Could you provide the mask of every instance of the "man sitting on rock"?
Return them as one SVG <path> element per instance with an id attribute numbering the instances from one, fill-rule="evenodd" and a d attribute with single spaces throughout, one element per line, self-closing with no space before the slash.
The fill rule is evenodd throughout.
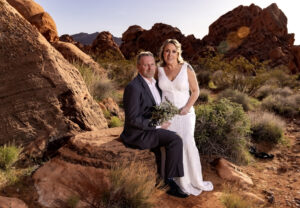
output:
<path id="1" fill-rule="evenodd" d="M 170 190 L 167 193 L 171 195 L 183 198 L 189 196 L 181 190 L 174 181 L 172 177 L 181 177 L 184 175 L 183 168 L 183 146 L 181 138 L 174 132 L 167 130 L 170 124 L 169 121 L 155 127 L 150 120 L 151 116 L 151 111 L 155 105 L 159 105 L 161 102 L 161 92 L 156 84 L 156 80 L 153 78 L 156 71 L 156 65 L 153 54 L 150 52 L 141 52 L 137 57 L 137 63 L 138 75 L 126 86 L 123 98 L 123 102 L 125 113 L 125 120 L 124 129 L 120 137 L 125 144 L 131 147 L 142 149 L 159 149 L 159 147 L 165 147 L 166 151 L 165 173 L 166 183 L 170 186 Z"/>

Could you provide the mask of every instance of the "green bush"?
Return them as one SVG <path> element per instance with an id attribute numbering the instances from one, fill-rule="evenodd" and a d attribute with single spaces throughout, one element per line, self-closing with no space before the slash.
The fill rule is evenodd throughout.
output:
<path id="1" fill-rule="evenodd" d="M 251 123 L 251 127 L 252 135 L 251 133 L 252 139 L 256 142 L 266 142 L 272 144 L 276 144 L 283 140 L 284 136 L 284 132 L 285 124 L 280 118 L 270 113 L 266 112 L 257 112 L 249 114 L 249 115 Z"/>
<path id="2" fill-rule="evenodd" d="M 230 89 L 227 89 L 223 91 L 218 95 L 218 99 L 226 98 L 227 99 L 233 102 L 241 104 L 244 110 L 247 111 L 251 110 L 253 107 L 251 105 L 251 101 L 248 95 L 244 93 L 240 92 L 239 91 Z"/>
<path id="3" fill-rule="evenodd" d="M 248 153 L 246 149 L 247 143 L 248 143 L 247 136 L 250 132 L 250 123 L 240 104 L 234 103 L 226 99 L 222 99 L 216 102 L 204 105 L 200 105 L 196 106 L 196 112 L 197 118 L 195 132 L 195 137 L 198 149 L 201 153 L 206 154 L 211 156 L 213 155 L 223 157 L 228 159 L 234 162 L 241 163 L 248 163 Z"/>
<path id="4" fill-rule="evenodd" d="M 119 127 L 123 125 L 123 122 L 116 116 L 112 116 L 108 125 L 110 127 L 108 128 Z"/>
<path id="5" fill-rule="evenodd" d="M 278 95 L 271 95 L 262 100 L 262 107 L 265 109 L 283 116 L 288 117 L 294 117 L 298 115 L 300 115 L 300 94 L 295 94 L 287 97 L 285 97 Z"/>
<path id="6" fill-rule="evenodd" d="M 3 170 L 8 170 L 19 158 L 19 156 L 22 150 L 22 148 L 17 147 L 13 145 L 5 145 L 0 147 L 0 168 L 5 169 Z"/>

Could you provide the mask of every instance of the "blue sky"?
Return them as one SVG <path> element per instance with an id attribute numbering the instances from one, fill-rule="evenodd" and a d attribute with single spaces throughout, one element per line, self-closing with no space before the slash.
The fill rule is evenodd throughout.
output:
<path id="1" fill-rule="evenodd" d="M 209 26 L 222 15 L 240 5 L 249 6 L 252 2 L 262 8 L 266 7 L 275 2 L 288 18 L 288 33 L 295 33 L 295 44 L 300 44 L 300 28 L 298 20 L 300 16 L 299 12 L 300 2 L 293 0 L 243 0 L 241 1 L 235 0 L 154 0 L 150 1 L 142 0 L 34 0 L 38 3 L 52 16 L 56 23 L 59 35 L 66 34 L 73 34 L 81 32 L 93 33 L 94 32 L 108 31 L 119 38 L 131 25 L 139 25 L 145 29 L 150 29 L 156 23 L 161 22 L 171 25 L 180 29 L 184 35 L 194 34 L 197 38 L 201 38 L 207 34 Z"/>

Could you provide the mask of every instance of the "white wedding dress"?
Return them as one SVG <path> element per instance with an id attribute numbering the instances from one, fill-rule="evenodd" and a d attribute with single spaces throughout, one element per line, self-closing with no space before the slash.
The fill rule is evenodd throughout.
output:
<path id="1" fill-rule="evenodd" d="M 209 191 L 213 190 L 213 184 L 208 181 L 203 181 L 202 172 L 199 153 L 195 143 L 194 136 L 196 117 L 195 112 L 193 106 L 189 113 L 185 115 L 177 115 L 170 121 L 171 123 L 170 127 L 167 129 L 175 132 L 182 138 L 183 142 L 183 158 L 184 176 L 182 177 L 174 178 L 175 181 L 179 186 L 185 193 L 195 195 L 199 195 L 203 191 Z M 159 86 L 162 91 L 162 101 L 165 101 L 165 97 L 177 107 L 182 108 L 187 103 L 190 96 L 187 69 L 188 64 L 184 63 L 182 66 L 180 71 L 174 80 L 172 81 L 167 77 L 163 68 L 164 67 L 158 67 L 158 76 Z M 162 149 L 162 164 L 164 167 L 164 160 L 165 154 L 164 149 Z M 164 168 L 162 166 L 162 171 Z"/>

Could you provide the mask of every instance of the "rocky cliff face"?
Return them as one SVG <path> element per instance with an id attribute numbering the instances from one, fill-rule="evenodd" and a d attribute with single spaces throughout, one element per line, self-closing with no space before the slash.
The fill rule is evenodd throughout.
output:
<path id="1" fill-rule="evenodd" d="M 225 53 L 225 56 L 231 58 L 241 55 L 249 59 L 254 58 L 258 59 L 259 61 L 272 60 L 271 66 L 275 66 L 281 64 L 289 66 L 292 71 L 296 71 L 298 70 L 294 63 L 295 55 L 292 51 L 292 47 L 294 42 L 294 34 L 289 34 L 287 28 L 287 18 L 274 2 L 273 4 L 264 9 L 263 9 L 253 4 L 249 6 L 240 6 L 222 16 L 209 27 L 209 34 L 203 38 L 203 45 L 211 45 L 218 49 L 220 52 Z"/>
<path id="2" fill-rule="evenodd" d="M 144 50 L 150 51 L 156 55 L 158 55 L 160 47 L 165 40 L 170 38 L 174 38 L 181 42 L 183 50 L 183 54 L 184 58 L 188 59 L 192 59 L 195 55 L 196 51 L 200 46 L 200 40 L 192 36 L 185 37 L 178 28 L 173 27 L 169 25 L 161 23 L 157 23 L 149 30 L 145 30 L 139 26 L 135 25 L 130 27 L 123 33 L 122 38 L 122 43 L 120 47 L 122 52 L 126 58 L 131 58 L 135 56 L 139 51 Z"/>
<path id="3" fill-rule="evenodd" d="M 26 147 L 36 148 L 40 151 L 43 152 L 49 143 L 63 139 L 77 132 L 106 128 L 107 124 L 105 119 L 97 103 L 93 101 L 79 72 L 76 68 L 63 58 L 61 54 L 51 46 L 47 40 L 40 34 L 38 30 L 25 19 L 12 7 L 4 0 L 0 0 L 0 42 L 0 80 L 1 84 L 0 91 L 0 118 L 2 122 L 0 124 L 0 145 L 14 141 Z"/>

